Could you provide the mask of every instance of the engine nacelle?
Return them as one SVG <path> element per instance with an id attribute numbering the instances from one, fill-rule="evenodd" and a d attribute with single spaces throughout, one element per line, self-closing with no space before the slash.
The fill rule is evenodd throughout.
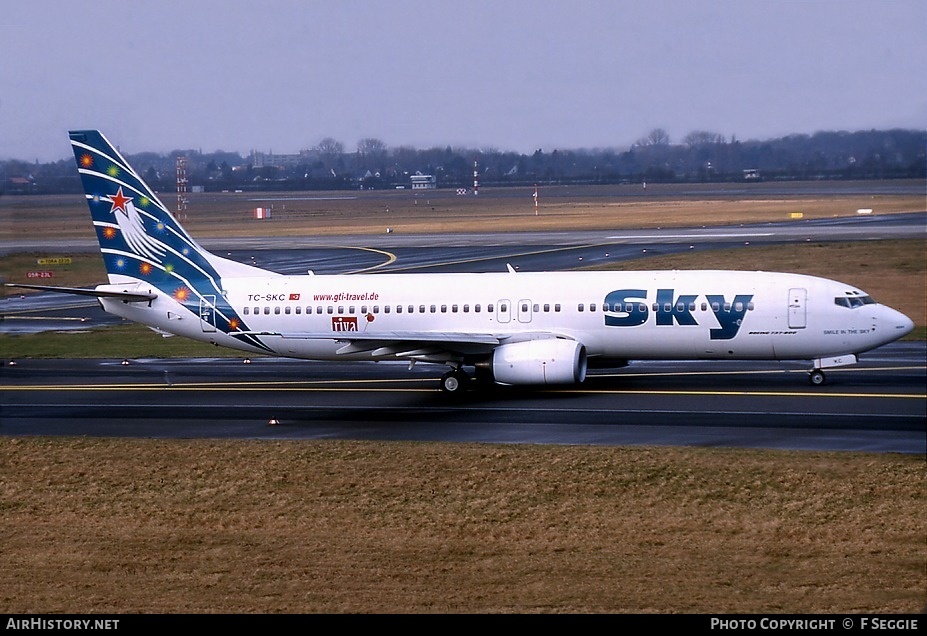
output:
<path id="1" fill-rule="evenodd" d="M 493 379 L 498 383 L 514 385 L 535 384 L 566 384 L 581 383 L 585 378 L 587 366 L 586 350 L 582 344 L 574 340 L 551 338 L 526 341 L 502 345 L 494 350 L 492 360 Z"/>

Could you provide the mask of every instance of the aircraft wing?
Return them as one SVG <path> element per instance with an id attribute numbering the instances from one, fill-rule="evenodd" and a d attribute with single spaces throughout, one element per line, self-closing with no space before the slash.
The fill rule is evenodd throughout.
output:
<path id="1" fill-rule="evenodd" d="M 515 340 L 557 338 L 557 334 L 547 332 L 508 334 L 424 331 L 420 332 L 379 332 L 373 333 L 357 332 L 291 333 L 254 331 L 247 334 L 262 337 L 278 337 L 282 339 L 336 340 L 344 345 L 336 351 L 339 355 L 368 353 L 371 357 L 394 356 L 398 358 L 444 361 L 466 355 L 488 353 L 500 345 Z"/>

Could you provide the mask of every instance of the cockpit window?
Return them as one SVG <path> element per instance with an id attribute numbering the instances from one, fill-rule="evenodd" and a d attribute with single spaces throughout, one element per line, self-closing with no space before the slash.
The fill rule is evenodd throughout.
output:
<path id="1" fill-rule="evenodd" d="M 860 296 L 853 296 L 835 297 L 835 304 L 842 307 L 851 308 L 856 308 L 871 304 L 875 304 L 875 301 L 869 295 L 864 295 Z"/>

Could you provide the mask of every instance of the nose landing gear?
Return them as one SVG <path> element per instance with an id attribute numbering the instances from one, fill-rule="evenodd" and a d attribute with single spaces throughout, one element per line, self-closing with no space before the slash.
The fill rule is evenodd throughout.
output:
<path id="1" fill-rule="evenodd" d="M 826 383 L 826 377 L 824 373 L 821 369 L 813 369 L 809 374 L 809 383 L 813 386 L 820 386 Z"/>

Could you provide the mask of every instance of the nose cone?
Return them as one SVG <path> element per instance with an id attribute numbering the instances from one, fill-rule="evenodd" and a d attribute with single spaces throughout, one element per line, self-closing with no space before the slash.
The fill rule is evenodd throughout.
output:
<path id="1" fill-rule="evenodd" d="M 914 328 L 914 323 L 908 316 L 896 310 L 886 307 L 881 321 L 880 322 L 884 325 L 882 333 L 891 337 L 892 341 L 899 339 L 912 332 Z"/>
<path id="2" fill-rule="evenodd" d="M 898 314 L 899 322 L 895 329 L 899 331 L 901 337 L 912 332 L 914 328 L 914 324 L 912 320 L 907 316 L 903 313 L 897 312 Z"/>

